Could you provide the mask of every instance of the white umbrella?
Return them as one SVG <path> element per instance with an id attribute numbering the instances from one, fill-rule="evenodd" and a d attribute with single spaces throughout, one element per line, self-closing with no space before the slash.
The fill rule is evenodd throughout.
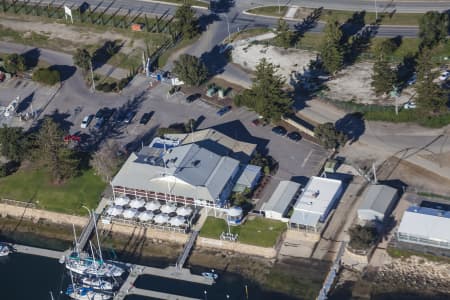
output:
<path id="1" fill-rule="evenodd" d="M 238 206 L 234 206 L 227 210 L 229 211 L 227 212 L 230 217 L 236 217 L 241 216 L 243 212 L 242 208 Z"/>
<path id="2" fill-rule="evenodd" d="M 138 213 L 138 211 L 137 210 L 132 208 L 133 209 L 126 209 L 123 213 L 124 218 L 129 219 L 131 219 L 135 217 Z"/>
<path id="3" fill-rule="evenodd" d="M 121 214 L 122 214 L 123 210 L 124 209 L 120 206 L 111 206 L 106 210 L 108 211 L 106 211 L 108 215 L 113 216 L 117 216 Z"/>
<path id="4" fill-rule="evenodd" d="M 188 216 L 192 214 L 192 209 L 190 207 L 182 206 L 184 207 L 179 207 L 176 211 L 177 215 L 184 216 Z"/>
<path id="5" fill-rule="evenodd" d="M 177 206 L 173 205 L 166 204 L 164 205 L 160 208 L 161 212 L 166 213 L 168 214 L 176 211 L 176 207 Z"/>
<path id="6" fill-rule="evenodd" d="M 169 219 L 168 215 L 166 214 L 161 214 L 157 215 L 154 219 L 155 223 L 162 224 L 167 223 L 167 222 Z"/>
<path id="7" fill-rule="evenodd" d="M 126 197 L 116 197 L 114 200 L 114 204 L 119 205 L 123 205 L 121 206 L 128 204 L 130 200 L 130 199 Z"/>
<path id="8" fill-rule="evenodd" d="M 141 221 L 145 222 L 150 220 L 153 219 L 154 215 L 152 212 L 148 211 L 143 211 L 145 212 L 140 213 L 138 217 L 140 221 Z"/>
<path id="9" fill-rule="evenodd" d="M 180 226 L 184 224 L 186 220 L 185 219 L 184 217 L 180 216 L 175 216 L 177 217 L 172 217 L 169 221 L 169 223 L 173 226 Z"/>
<path id="10" fill-rule="evenodd" d="M 151 211 L 159 209 L 161 206 L 161 204 L 157 201 L 152 201 L 147 203 L 146 202 L 145 207 L 146 209 Z"/>
<path id="11" fill-rule="evenodd" d="M 132 200 L 129 204 L 130 207 L 135 208 L 140 208 L 144 206 L 145 205 L 145 201 L 142 199 L 136 199 Z"/>

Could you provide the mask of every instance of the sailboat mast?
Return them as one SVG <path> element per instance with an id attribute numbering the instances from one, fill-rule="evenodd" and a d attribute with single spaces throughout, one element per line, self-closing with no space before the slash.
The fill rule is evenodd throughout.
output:
<path id="1" fill-rule="evenodd" d="M 99 252 L 99 257 L 102 264 L 103 262 L 103 260 L 101 246 L 99 240 L 98 232 L 97 227 L 97 223 L 95 213 L 96 212 L 92 211 L 92 215 L 94 223 L 95 232 L 98 246 Z"/>
<path id="2" fill-rule="evenodd" d="M 78 256 L 79 256 L 78 241 L 77 239 L 75 225 L 73 224 L 72 223 L 74 236 L 75 246 L 75 250 Z"/>

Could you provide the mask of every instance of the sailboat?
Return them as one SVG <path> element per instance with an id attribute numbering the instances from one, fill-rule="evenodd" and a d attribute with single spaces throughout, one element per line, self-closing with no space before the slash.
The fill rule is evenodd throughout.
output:
<path id="1" fill-rule="evenodd" d="M 95 289 L 109 291 L 113 290 L 114 286 L 111 282 L 105 280 L 98 276 L 98 274 L 96 271 L 96 276 L 92 276 L 82 277 L 81 279 L 81 283 L 86 287 L 91 287 Z M 92 257 L 95 261 L 95 252 L 94 254 L 92 243 L 89 241 L 91 252 Z"/>
<path id="2" fill-rule="evenodd" d="M 77 287 L 75 283 L 74 284 L 73 275 L 71 271 L 70 274 L 72 284 L 68 286 L 67 290 L 66 291 L 66 295 L 73 299 L 80 300 L 108 300 L 112 298 L 112 295 L 106 294 L 101 292 L 93 291 L 95 290 L 91 287 Z"/>
<path id="3" fill-rule="evenodd" d="M 76 235 L 75 227 L 73 226 L 75 242 L 75 251 L 65 259 L 66 267 L 70 271 L 80 275 L 90 275 L 100 277 L 118 277 L 122 275 L 125 271 L 119 267 L 114 264 L 105 262 L 102 257 L 101 249 L 97 229 L 96 222 L 94 219 L 94 225 L 97 242 L 98 246 L 99 254 L 99 258 L 97 261 L 94 256 L 90 257 L 87 253 L 80 253 L 78 246 Z"/>

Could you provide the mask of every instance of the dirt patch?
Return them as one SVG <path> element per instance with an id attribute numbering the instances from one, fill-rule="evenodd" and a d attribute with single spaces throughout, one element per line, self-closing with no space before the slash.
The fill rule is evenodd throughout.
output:
<path id="1" fill-rule="evenodd" d="M 315 59 L 316 55 L 314 52 L 302 50 L 286 49 L 272 46 L 260 45 L 254 45 L 246 43 L 235 46 L 232 52 L 232 61 L 237 64 L 247 69 L 254 70 L 262 58 L 264 58 L 275 65 L 280 66 L 277 73 L 283 76 L 287 80 L 288 84 L 291 77 L 291 74 L 298 72 L 302 72 L 307 67 L 311 60 Z"/>
<path id="2" fill-rule="evenodd" d="M 340 101 L 352 101 L 363 104 L 371 104 L 392 105 L 394 104 L 394 100 L 390 98 L 376 96 L 371 87 L 373 68 L 373 63 L 369 62 L 360 62 L 346 68 L 337 74 L 335 78 L 326 83 L 329 89 L 326 95 L 329 98 Z M 413 89 L 405 89 L 398 99 L 398 103 L 402 104 L 410 100 L 414 93 Z"/>
<path id="3" fill-rule="evenodd" d="M 445 195 L 450 193 L 450 180 L 447 179 L 413 164 L 395 157 L 391 157 L 379 168 L 379 172 L 377 175 L 380 180 L 400 180 L 405 183 L 410 187 L 423 192 L 428 192 Z"/>
<path id="4" fill-rule="evenodd" d="M 108 40 L 120 40 L 124 42 L 124 45 L 121 51 L 126 54 L 132 52 L 135 47 L 145 48 L 145 43 L 141 40 L 135 40 L 112 30 L 100 31 L 96 32 L 92 29 L 74 25 L 70 26 L 56 22 L 43 22 L 29 15 L 26 20 L 22 20 L 18 21 L 18 19 L 10 16 L 1 15 L 0 24 L 16 31 L 24 32 L 24 35 L 29 35 L 34 32 L 47 36 L 50 39 L 60 39 L 69 41 L 70 42 L 64 45 L 65 49 L 60 49 L 69 52 L 74 50 L 81 44 L 88 45 L 99 44 Z"/>

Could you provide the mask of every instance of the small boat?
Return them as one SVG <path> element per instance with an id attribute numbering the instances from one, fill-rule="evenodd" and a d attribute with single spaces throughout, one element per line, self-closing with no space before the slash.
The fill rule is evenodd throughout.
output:
<path id="1" fill-rule="evenodd" d="M 2 243 L 0 243 L 0 257 L 3 256 L 8 256 L 11 251 L 9 245 Z"/>
<path id="2" fill-rule="evenodd" d="M 86 287 L 91 287 L 97 290 L 101 290 L 110 291 L 114 289 L 114 285 L 112 283 L 101 278 L 95 277 L 83 277 L 81 280 L 82 285 Z"/>
<path id="3" fill-rule="evenodd" d="M 96 292 L 93 288 L 85 287 L 78 287 L 71 285 L 69 285 L 66 291 L 66 295 L 73 299 L 80 300 L 105 300 L 112 299 L 112 295 L 105 294 L 100 292 Z"/>
<path id="4" fill-rule="evenodd" d="M 218 279 L 219 275 L 213 272 L 203 272 L 202 275 L 204 277 L 211 280 L 215 280 L 214 281 Z"/>

